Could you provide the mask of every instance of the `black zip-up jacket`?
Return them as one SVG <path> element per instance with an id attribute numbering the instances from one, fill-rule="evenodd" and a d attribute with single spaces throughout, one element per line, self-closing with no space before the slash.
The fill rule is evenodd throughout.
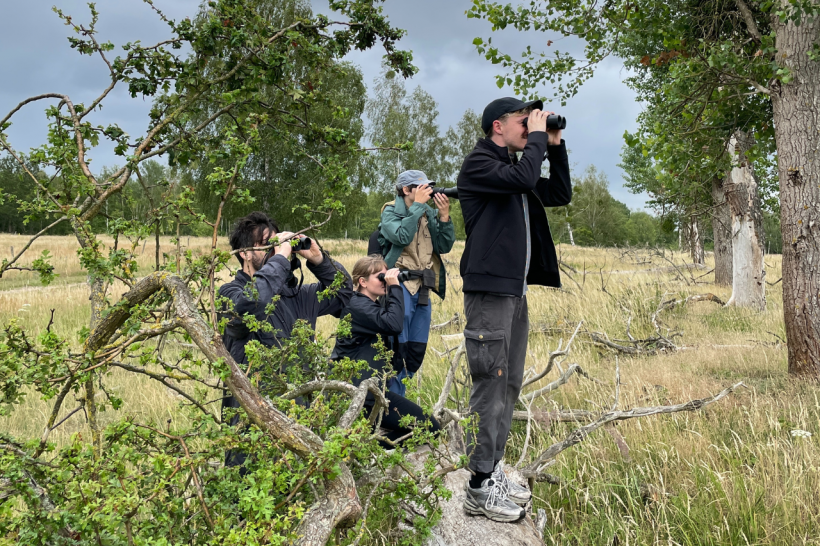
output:
<path id="1" fill-rule="evenodd" d="M 326 315 L 339 316 L 352 295 L 352 282 L 347 272 L 341 264 L 334 262 L 326 255 L 320 264 L 314 265 L 307 261 L 307 266 L 320 282 L 299 287 L 289 287 L 287 283 L 291 269 L 291 262 L 282 255 L 275 255 L 254 274 L 253 279 L 242 270 L 238 271 L 234 280 L 219 287 L 219 295 L 228 298 L 233 304 L 233 311 L 223 313 L 219 316 L 229 318 L 223 338 L 224 344 L 236 362 L 241 365 L 246 363 L 245 346 L 252 340 L 257 340 L 263 345 L 269 347 L 274 346 L 278 339 L 288 339 L 297 320 L 304 319 L 315 329 L 317 317 Z M 347 277 L 345 284 L 334 297 L 318 301 L 317 293 L 332 284 L 338 267 Z M 269 322 L 273 326 L 274 332 L 251 331 L 241 317 L 246 314 L 254 315 L 257 320 Z M 265 310 L 275 295 L 280 296 L 272 315 L 267 316 Z M 256 292 L 255 296 L 251 289 L 255 286 Z"/>
<path id="2" fill-rule="evenodd" d="M 343 312 L 342 318 L 351 314 L 351 336 L 337 339 L 331 358 L 337 360 L 347 357 L 353 360 L 366 360 L 370 366 L 368 370 L 363 370 L 359 378 L 353 381 L 358 386 L 363 380 L 373 376 L 375 371 L 382 371 L 386 365 L 384 361 L 376 360 L 378 352 L 373 346 L 380 334 L 387 348 L 394 351 L 394 358 L 391 366 L 398 374 L 404 364 L 398 356 L 397 347 L 393 346 L 391 340 L 402 332 L 404 321 L 404 296 L 400 285 L 389 286 L 385 306 L 379 301 L 374 301 L 364 294 L 354 291 L 351 300 Z"/>
<path id="3" fill-rule="evenodd" d="M 526 263 L 526 231 L 522 194 L 527 194 L 531 241 L 531 259 L 526 281 L 528 285 L 561 286 L 557 257 L 544 207 L 564 206 L 570 203 L 572 192 L 567 154 L 564 140 L 560 145 L 548 146 L 548 134 L 544 132 L 531 132 L 520 160 L 513 162 L 506 147 L 499 146 L 487 138 L 479 140 L 474 149 L 465 159 L 457 180 L 457 184 L 467 237 L 465 249 L 460 266 L 464 292 L 488 292 L 518 296 L 522 296 Z M 550 164 L 550 178 L 540 177 L 541 167 L 545 154 Z"/>

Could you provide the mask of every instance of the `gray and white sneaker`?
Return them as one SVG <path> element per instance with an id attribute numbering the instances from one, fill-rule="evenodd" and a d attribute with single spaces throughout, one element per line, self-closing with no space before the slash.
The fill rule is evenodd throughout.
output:
<path id="1" fill-rule="evenodd" d="M 509 500 L 518 505 L 523 507 L 531 500 L 532 494 L 528 488 L 508 479 L 503 469 L 503 461 L 499 461 L 494 470 L 491 477 L 495 482 L 500 483 L 505 490 Z"/>
<path id="2" fill-rule="evenodd" d="M 465 487 L 466 498 L 463 506 L 469 515 L 483 515 L 492 521 L 501 522 L 515 522 L 521 520 L 525 515 L 525 511 L 516 504 L 507 499 L 505 488 L 499 483 L 489 478 L 482 482 L 481 487 L 476 489 L 471 488 L 468 481 Z"/>

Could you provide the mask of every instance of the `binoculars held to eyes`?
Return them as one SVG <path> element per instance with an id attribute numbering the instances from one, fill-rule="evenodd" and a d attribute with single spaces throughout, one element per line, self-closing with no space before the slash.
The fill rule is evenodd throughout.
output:
<path id="1" fill-rule="evenodd" d="M 448 198 L 459 199 L 458 192 L 458 188 L 440 188 L 432 187 L 432 194 L 442 194 L 448 197 Z"/>
<path id="2" fill-rule="evenodd" d="M 547 130 L 562 130 L 566 128 L 566 118 L 560 115 L 552 114 L 547 117 Z M 528 116 L 522 119 L 522 123 L 525 128 L 528 124 Z"/>
<path id="3" fill-rule="evenodd" d="M 297 244 L 292 245 L 292 251 L 295 252 L 310 250 L 312 246 L 312 241 L 308 236 L 303 238 L 296 238 Z M 274 244 L 270 239 L 267 244 Z M 270 251 L 271 255 L 273 252 L 273 247 Z M 286 243 L 291 245 L 291 240 Z"/>
<path id="4" fill-rule="evenodd" d="M 407 271 L 401 271 L 398 276 L 398 281 L 400 282 L 404 282 L 410 279 L 411 277 L 410 273 Z M 380 273 L 377 277 L 380 281 L 384 283 L 385 281 L 385 275 L 384 273 Z"/>

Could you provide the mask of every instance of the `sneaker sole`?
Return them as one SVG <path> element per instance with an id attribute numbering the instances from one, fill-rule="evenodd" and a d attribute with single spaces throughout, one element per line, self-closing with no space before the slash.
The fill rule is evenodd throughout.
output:
<path id="1" fill-rule="evenodd" d="M 507 516 L 496 513 L 489 513 L 482 507 L 473 501 L 471 498 L 467 497 L 464 504 L 465 511 L 472 516 L 477 516 L 481 515 L 484 516 L 492 521 L 506 523 L 516 522 L 519 521 L 525 517 L 525 511 L 521 510 L 520 514 L 516 516 Z"/>
<path id="2" fill-rule="evenodd" d="M 523 508 L 524 507 L 530 502 L 531 498 L 532 497 L 525 499 L 527 500 L 520 499 L 516 499 L 510 496 L 508 496 L 508 500 L 509 500 L 514 503 Z"/>

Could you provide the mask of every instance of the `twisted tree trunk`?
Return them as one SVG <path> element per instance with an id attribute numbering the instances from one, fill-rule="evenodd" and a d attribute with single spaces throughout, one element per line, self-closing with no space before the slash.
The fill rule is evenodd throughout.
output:
<path id="1" fill-rule="evenodd" d="M 117 330 L 129 317 L 134 307 L 159 290 L 165 289 L 174 299 L 175 321 L 184 329 L 207 359 L 212 362 L 223 361 L 229 365 L 230 373 L 225 379 L 226 385 L 248 415 L 251 421 L 273 437 L 279 439 L 286 448 L 304 458 L 317 453 L 323 448 L 323 440 L 308 428 L 294 421 L 270 404 L 253 386 L 226 349 L 219 334 L 214 332 L 201 316 L 186 284 L 181 278 L 163 271 L 150 274 L 139 281 L 106 316 L 100 319 L 86 341 L 83 352 L 92 353 L 103 347 Z M 325 478 L 325 495 L 306 511 L 296 532 L 297 538 L 294 544 L 301 546 L 324 546 L 336 527 L 348 527 L 360 517 L 362 509 L 353 477 L 345 463 L 339 460 L 337 476 Z"/>
<path id="2" fill-rule="evenodd" d="M 732 252 L 733 259 L 732 296 L 726 304 L 763 310 L 766 306 L 765 293 L 765 274 L 762 214 L 757 182 L 752 166 L 745 155 L 753 143 L 753 137 L 737 130 L 731 137 L 728 147 L 729 154 L 732 160 L 732 170 L 728 173 L 724 189 L 731 216 Z"/>
<path id="3" fill-rule="evenodd" d="M 788 367 L 791 374 L 820 379 L 820 152 L 820 132 L 820 63 L 810 59 L 808 54 L 820 37 L 820 19 L 806 17 L 798 27 L 793 21 L 782 23 L 776 16 L 773 20 L 776 36 L 777 62 L 791 73 L 788 83 L 776 83 L 772 90 L 773 117 L 778 154 L 783 252 L 783 302 L 788 352 Z"/>
<path id="4" fill-rule="evenodd" d="M 715 267 L 715 284 L 728 286 L 732 285 L 733 271 L 731 217 L 729 207 L 725 197 L 723 180 L 715 176 L 712 181 L 712 187 L 711 192 L 713 200 L 712 219 L 712 225 L 714 241 Z"/>

